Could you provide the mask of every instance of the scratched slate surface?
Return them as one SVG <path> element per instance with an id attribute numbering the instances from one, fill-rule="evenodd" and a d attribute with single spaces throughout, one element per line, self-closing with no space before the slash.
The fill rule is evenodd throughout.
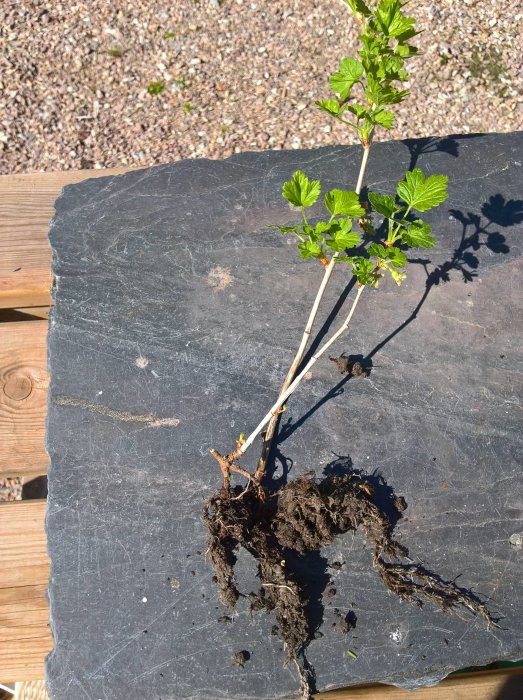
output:
<path id="1" fill-rule="evenodd" d="M 49 592 L 55 648 L 47 662 L 47 678 L 52 699 L 144 700 L 295 697 L 298 684 L 293 666 L 283 667 L 282 641 L 271 635 L 272 615 L 256 614 L 251 621 L 243 600 L 234 624 L 217 623 L 226 610 L 219 602 L 205 555 L 205 534 L 200 515 L 203 502 L 219 484 L 219 473 L 208 449 L 229 450 L 240 432 L 251 430 L 274 397 L 302 331 L 302 323 L 323 272 L 316 263 L 299 261 L 295 247 L 264 225 L 298 220 L 280 196 L 282 182 L 298 168 L 322 180 L 323 187 L 354 187 L 360 156 L 358 147 L 334 147 L 308 151 L 248 153 L 223 161 L 185 161 L 66 187 L 57 202 L 51 232 L 56 303 L 50 320 L 49 361 L 51 376 L 47 445 L 51 459 L 47 528 L 52 566 Z M 322 634 L 307 650 L 320 690 L 378 680 L 410 687 L 433 683 L 456 668 L 522 657 L 521 551 L 508 538 L 522 531 L 520 386 L 521 350 L 522 133 L 392 142 L 374 145 L 366 178 L 369 187 L 390 193 L 408 166 L 449 175 L 449 200 L 428 216 L 440 241 L 434 251 L 414 251 L 407 281 L 399 290 L 388 283 L 363 295 L 350 336 L 338 342 L 336 351 L 363 355 L 374 364 L 370 378 L 347 381 L 326 358 L 315 366 L 312 376 L 289 403 L 274 464 L 275 480 L 313 469 L 319 474 L 348 466 L 381 474 L 387 485 L 407 498 L 408 508 L 396 534 L 427 567 L 480 593 L 503 618 L 500 630 L 401 602 L 385 590 L 371 564 L 371 551 L 362 534 L 347 534 L 306 564 Z M 336 327 L 336 299 L 347 292 L 347 277 L 338 270 L 320 313 L 318 330 Z M 357 627 L 345 636 L 335 626 L 334 608 L 357 614 Z M 242 555 L 239 567 L 243 589 L 255 589 L 253 560 Z M 243 649 L 251 655 L 243 670 L 232 665 L 232 656 Z M 333 598 L 320 597 L 327 575 L 338 591 Z M 326 566 L 326 560 L 346 562 L 340 572 Z"/>

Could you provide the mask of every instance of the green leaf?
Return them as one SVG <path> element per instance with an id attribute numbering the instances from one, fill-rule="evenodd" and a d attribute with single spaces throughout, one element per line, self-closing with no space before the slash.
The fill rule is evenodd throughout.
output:
<path id="1" fill-rule="evenodd" d="M 326 193 L 324 201 L 326 207 L 333 216 L 340 215 L 348 216 L 352 218 L 363 216 L 365 212 L 359 201 L 358 195 L 352 191 L 347 191 L 334 189 Z"/>
<path id="2" fill-rule="evenodd" d="M 414 56 L 420 55 L 421 53 L 417 47 L 409 45 L 405 43 L 399 43 L 396 47 L 395 53 L 399 56 L 403 58 L 408 58 Z"/>
<path id="3" fill-rule="evenodd" d="M 407 172 L 404 180 L 399 183 L 397 189 L 397 194 L 412 208 L 418 211 L 423 212 L 438 205 L 447 198 L 447 187 L 448 177 L 445 175 L 432 175 L 427 178 L 419 168 L 416 168 L 411 171 Z"/>
<path id="4" fill-rule="evenodd" d="M 404 60 L 400 55 L 396 54 L 391 56 L 383 56 L 380 69 L 378 71 L 378 76 L 383 79 L 404 81 L 408 79 L 408 74 L 404 67 Z"/>
<path id="5" fill-rule="evenodd" d="M 307 178 L 304 173 L 300 171 L 296 171 L 292 179 L 283 185 L 283 197 L 291 204 L 298 207 L 309 207 L 313 205 L 319 197 L 321 189 L 319 180 L 312 181 Z"/>
<path id="6" fill-rule="evenodd" d="M 416 220 L 413 222 L 409 223 L 408 228 L 401 231 L 401 239 L 404 244 L 414 248 L 431 248 L 435 246 L 436 242 L 434 238 L 430 234 L 432 230 L 431 226 L 421 220 Z"/>
<path id="7" fill-rule="evenodd" d="M 339 116 L 341 111 L 340 106 L 337 100 L 333 99 L 317 101 L 316 100 L 315 104 L 319 109 L 327 113 L 332 116 L 337 117 Z"/>
<path id="8" fill-rule="evenodd" d="M 275 228 L 278 230 L 283 234 L 289 234 L 298 232 L 301 228 L 301 225 L 293 226 L 283 226 L 272 224 L 268 226 L 271 228 Z"/>
<path id="9" fill-rule="evenodd" d="M 395 201 L 393 196 L 370 192 L 368 196 L 370 202 L 373 210 L 387 218 L 390 219 L 397 213 L 403 210 Z"/>
<path id="10" fill-rule="evenodd" d="M 363 0 L 344 0 L 345 2 L 350 8 L 355 15 L 361 14 L 366 17 L 370 16 L 371 12 Z"/>
<path id="11" fill-rule="evenodd" d="M 334 232 L 332 238 L 326 241 L 326 243 L 330 249 L 337 252 L 341 252 L 348 248 L 352 248 L 355 247 L 361 243 L 361 238 L 356 232 L 347 232 L 342 230 L 340 231 Z"/>
<path id="12" fill-rule="evenodd" d="M 403 267 L 407 262 L 407 257 L 405 253 L 396 247 L 389 247 L 386 251 L 386 257 L 391 263 L 394 267 L 399 268 Z"/>
<path id="13" fill-rule="evenodd" d="M 378 22 L 383 32 L 390 37 L 396 37 L 413 30 L 415 22 L 413 18 L 406 17 L 401 11 L 402 3 L 398 0 L 381 0 L 376 10 L 375 15 Z"/>
<path id="14" fill-rule="evenodd" d="M 382 244 L 373 243 L 369 246 L 368 251 L 369 255 L 375 257 L 383 259 L 387 258 L 387 253 L 385 248 Z"/>
<path id="15" fill-rule="evenodd" d="M 395 117 L 393 113 L 387 110 L 383 109 L 379 109 L 371 114 L 370 117 L 373 123 L 377 125 L 383 126 L 384 128 L 389 129 L 392 127 Z"/>
<path id="16" fill-rule="evenodd" d="M 329 83 L 334 93 L 338 95 L 343 101 L 347 98 L 352 87 L 359 79 L 362 75 L 364 70 L 362 63 L 358 60 L 351 57 L 347 57 L 342 60 L 339 67 L 339 71 L 333 74 L 330 79 Z"/>
<path id="17" fill-rule="evenodd" d="M 353 114 L 358 118 L 358 120 L 364 117 L 368 114 L 365 108 L 361 105 L 357 103 L 352 103 L 354 104 L 348 105 L 347 110 Z"/>
<path id="18" fill-rule="evenodd" d="M 321 221 L 316 224 L 315 231 L 315 233 L 319 235 L 324 233 L 330 231 L 332 227 L 332 222 L 330 223 Z"/>
<path id="19" fill-rule="evenodd" d="M 323 257 L 323 253 L 321 248 L 316 242 L 312 241 L 303 241 L 298 244 L 298 248 L 300 251 L 300 256 L 302 259 L 306 259 L 314 257 L 319 258 Z"/>
<path id="20" fill-rule="evenodd" d="M 353 268 L 353 273 L 357 278 L 359 283 L 363 285 L 371 284 L 372 286 L 376 286 L 375 276 L 373 274 L 375 266 L 371 260 L 361 257 L 355 257 L 351 260 Z"/>

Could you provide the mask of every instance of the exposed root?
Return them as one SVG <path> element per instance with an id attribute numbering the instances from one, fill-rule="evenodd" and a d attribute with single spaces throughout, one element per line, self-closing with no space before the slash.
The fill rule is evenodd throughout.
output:
<path id="1" fill-rule="evenodd" d="M 484 618 L 489 625 L 496 625 L 495 620 L 483 602 L 473 593 L 457 586 L 454 581 L 448 582 L 409 559 L 407 550 L 393 539 L 393 528 L 406 506 L 404 498 L 390 496 L 387 511 L 376 502 L 373 485 L 356 472 L 342 475 L 330 475 L 318 482 L 309 475 L 298 477 L 268 499 L 264 489 L 251 478 L 246 487 L 238 493 L 231 488 L 229 477 L 223 488 L 208 500 L 204 508 L 204 519 L 209 532 L 208 555 L 216 572 L 216 579 L 223 602 L 234 612 L 239 595 L 234 575 L 235 551 L 238 546 L 244 547 L 257 560 L 260 590 L 247 595 L 251 605 L 251 614 L 261 609 L 275 612 L 277 629 L 284 641 L 288 659 L 299 667 L 303 698 L 308 698 L 314 689 L 314 672 L 307 662 L 305 651 L 316 630 L 307 615 L 308 599 L 305 584 L 290 565 L 291 553 L 300 557 L 319 550 L 333 542 L 337 535 L 361 527 L 373 547 L 373 563 L 387 588 L 396 595 L 419 606 L 426 600 L 443 610 L 457 612 L 467 610 Z M 346 631 L 356 619 L 353 615 L 346 618 Z M 234 461 L 230 455 L 220 459 L 229 464 Z"/>

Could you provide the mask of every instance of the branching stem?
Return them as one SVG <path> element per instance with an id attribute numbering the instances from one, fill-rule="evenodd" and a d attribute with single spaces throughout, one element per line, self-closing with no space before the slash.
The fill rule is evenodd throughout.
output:
<path id="1" fill-rule="evenodd" d="M 280 398 L 286 390 L 287 390 L 294 378 L 297 370 L 302 360 L 309 341 L 312 329 L 317 313 L 320 304 L 336 263 L 336 259 L 341 253 L 335 252 L 326 268 L 306 325 L 297 353 L 290 367 L 280 390 Z M 259 481 L 263 478 L 272 443 L 278 422 L 278 412 L 270 418 L 265 435 L 261 454 L 254 477 Z M 359 195 L 361 191 L 370 151 L 370 144 L 364 148 L 364 149 L 355 192 Z"/>
<path id="2" fill-rule="evenodd" d="M 280 394 L 279 398 L 255 429 L 246 439 L 238 450 L 239 454 L 244 454 L 257 436 L 273 416 L 277 416 L 280 408 L 295 390 L 302 380 L 305 375 L 317 361 L 326 351 L 345 331 L 349 325 L 360 297 L 365 287 L 359 285 L 355 298 L 348 315 L 343 323 L 340 327 L 329 339 L 311 358 L 299 374 L 295 378 L 284 392 Z"/>

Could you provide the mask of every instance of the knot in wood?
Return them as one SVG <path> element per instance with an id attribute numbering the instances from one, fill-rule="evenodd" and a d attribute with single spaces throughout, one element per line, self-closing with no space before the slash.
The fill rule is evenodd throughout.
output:
<path id="1" fill-rule="evenodd" d="M 16 372 L 7 377 L 3 389 L 4 394 L 9 398 L 16 401 L 21 401 L 29 397 L 32 392 L 33 384 L 31 378 L 21 373 Z"/>

